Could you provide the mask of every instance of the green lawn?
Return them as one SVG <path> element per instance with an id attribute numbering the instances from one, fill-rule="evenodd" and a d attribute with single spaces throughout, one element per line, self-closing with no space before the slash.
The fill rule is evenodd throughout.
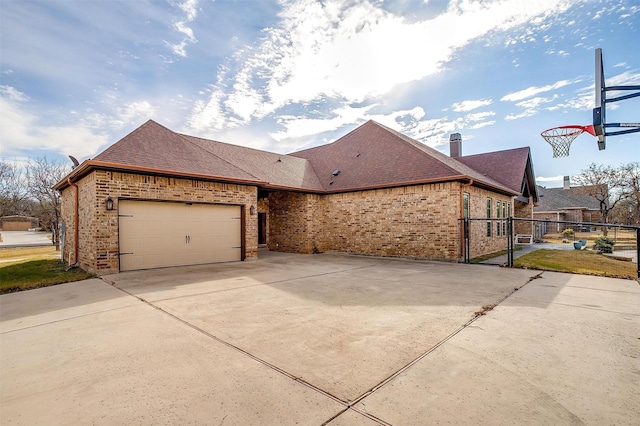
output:
<path id="1" fill-rule="evenodd" d="M 63 262 L 58 259 L 43 259 L 29 260 L 21 259 L 20 263 L 0 263 L 0 294 L 36 288 L 70 282 L 81 280 L 93 277 L 94 276 L 79 269 L 72 269 L 67 271 L 67 267 Z"/>
<path id="2" fill-rule="evenodd" d="M 514 260 L 514 267 L 526 268 L 550 271 L 567 272 L 581 274 L 605 276 L 618 278 L 637 279 L 637 264 L 630 262 L 611 259 L 605 256 L 591 251 L 563 250 L 556 250 L 540 249 L 522 256 Z"/>

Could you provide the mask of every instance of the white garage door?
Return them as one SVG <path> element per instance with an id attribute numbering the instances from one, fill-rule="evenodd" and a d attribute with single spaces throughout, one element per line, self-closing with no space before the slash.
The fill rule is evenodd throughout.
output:
<path id="1" fill-rule="evenodd" d="M 120 271 L 125 271 L 163 267 L 234 261 L 241 261 L 241 211 L 239 206 L 234 206 L 121 200 L 119 206 Z"/>

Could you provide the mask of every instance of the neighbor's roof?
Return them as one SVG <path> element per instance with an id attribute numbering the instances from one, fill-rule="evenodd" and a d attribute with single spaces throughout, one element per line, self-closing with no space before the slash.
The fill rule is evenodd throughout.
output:
<path id="1" fill-rule="evenodd" d="M 552 212 L 570 209 L 576 209 L 599 210 L 599 201 L 585 192 L 588 187 L 573 187 L 568 189 L 560 188 L 546 188 L 538 186 L 538 190 L 540 201 L 538 205 L 534 207 L 534 212 Z"/>
<path id="2" fill-rule="evenodd" d="M 91 160 L 84 162 L 68 176 L 76 179 L 96 168 L 249 184 L 269 189 L 285 189 L 309 192 L 341 192 L 435 182 L 473 179 L 475 185 L 513 196 L 518 192 L 464 164 L 391 129 L 372 121 L 367 122 L 333 143 L 286 155 L 282 155 L 224 143 L 176 133 L 150 120 Z M 54 189 L 61 189 L 69 185 L 66 178 L 56 185 Z"/>
<path id="3" fill-rule="evenodd" d="M 539 196 L 535 182 L 535 176 L 529 146 L 507 150 L 457 157 L 456 159 L 472 168 L 501 183 L 507 187 L 521 194 L 524 198 L 533 197 L 534 204 L 539 201 Z"/>
<path id="4" fill-rule="evenodd" d="M 512 194 L 516 192 L 460 162 L 385 126 L 373 121 L 369 121 L 332 143 L 293 153 L 291 155 L 309 160 L 319 179 L 323 189 L 329 192 L 334 192 L 386 187 L 431 182 L 439 182 L 466 179 L 473 179 L 476 185 L 489 187 L 500 192 Z"/>

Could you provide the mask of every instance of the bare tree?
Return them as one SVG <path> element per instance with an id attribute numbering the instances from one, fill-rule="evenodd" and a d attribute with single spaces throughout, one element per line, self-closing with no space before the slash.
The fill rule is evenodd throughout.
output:
<path id="1" fill-rule="evenodd" d="M 60 248 L 59 224 L 61 219 L 61 198 L 59 192 L 51 188 L 57 183 L 72 169 L 68 166 L 54 161 L 49 161 L 44 157 L 36 160 L 30 160 L 26 168 L 26 177 L 29 194 L 37 203 L 37 211 L 36 216 L 40 218 L 42 226 L 52 232 L 52 242 L 58 251 Z"/>
<path id="2" fill-rule="evenodd" d="M 619 222 L 630 224 L 640 224 L 640 162 L 633 162 L 621 167 L 624 176 L 627 195 L 626 199 L 620 202 L 614 212 L 619 219 Z"/>
<path id="3" fill-rule="evenodd" d="M 601 223 L 609 223 L 611 214 L 617 207 L 620 203 L 624 204 L 630 195 L 630 189 L 626 170 L 627 166 L 624 165 L 618 168 L 605 165 L 599 165 L 592 163 L 578 175 L 573 178 L 573 181 L 582 187 L 581 192 L 594 198 L 599 202 L 599 209 L 602 216 Z M 606 237 L 607 231 L 606 227 L 603 227 L 603 233 Z"/>
<path id="4" fill-rule="evenodd" d="M 25 176 L 23 171 L 17 163 L 2 160 L 0 163 L 0 216 L 28 214 L 28 194 Z"/>

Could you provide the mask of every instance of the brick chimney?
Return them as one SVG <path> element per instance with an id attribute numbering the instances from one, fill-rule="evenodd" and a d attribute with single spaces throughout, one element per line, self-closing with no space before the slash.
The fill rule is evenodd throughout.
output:
<path id="1" fill-rule="evenodd" d="M 568 190 L 566 189 L 570 189 L 570 176 L 564 176 L 563 181 L 563 189 Z"/>
<path id="2" fill-rule="evenodd" d="M 453 158 L 461 157 L 462 155 L 462 141 L 460 133 L 452 133 L 450 136 L 450 157 Z"/>

